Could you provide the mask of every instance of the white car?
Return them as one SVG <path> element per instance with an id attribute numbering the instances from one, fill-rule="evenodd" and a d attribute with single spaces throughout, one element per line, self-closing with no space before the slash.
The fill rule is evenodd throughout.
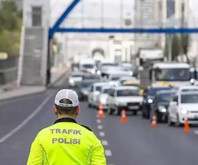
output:
<path id="1" fill-rule="evenodd" d="M 70 75 L 72 76 L 69 76 L 68 82 L 69 80 L 69 85 L 70 87 L 74 87 L 80 85 L 80 84 L 82 81 L 84 74 L 85 73 L 79 72 L 74 72 Z"/>
<path id="2" fill-rule="evenodd" d="M 192 124 L 198 124 L 198 93 L 196 90 L 195 92 L 191 91 L 187 91 L 185 92 L 177 93 L 174 97 L 172 101 L 170 103 L 168 110 L 168 123 L 169 125 L 173 125 L 175 124 L 180 125 L 184 124 L 186 119 L 188 119 L 189 123 Z"/>
<path id="3" fill-rule="evenodd" d="M 106 110 L 108 107 L 107 99 L 108 97 L 108 93 L 110 89 L 110 86 L 108 85 L 106 85 L 102 87 L 101 90 L 101 91 L 96 100 L 97 107 L 99 107 L 100 103 L 102 106 L 103 110 Z"/>
<path id="4" fill-rule="evenodd" d="M 97 98 L 101 91 L 102 87 L 102 86 L 107 85 L 107 82 L 97 82 L 99 83 L 94 83 L 91 88 L 88 94 L 88 106 L 91 107 L 97 107 Z"/>
<path id="5" fill-rule="evenodd" d="M 119 87 L 112 88 L 109 90 L 109 94 L 107 99 L 108 107 L 108 113 L 111 114 L 114 112 L 118 115 L 120 115 L 123 108 L 124 109 L 127 111 L 131 111 L 134 115 L 136 115 L 138 111 L 142 108 L 143 98 L 143 97 L 139 95 L 139 89 L 138 87 L 134 87 L 130 86 L 130 87 L 123 86 L 119 86 Z"/>

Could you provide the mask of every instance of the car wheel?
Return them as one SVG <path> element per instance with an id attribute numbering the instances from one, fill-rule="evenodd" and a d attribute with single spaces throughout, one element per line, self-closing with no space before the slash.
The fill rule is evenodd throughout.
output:
<path id="1" fill-rule="evenodd" d="M 117 115 L 121 115 L 121 111 L 117 106 L 115 114 Z"/>
<path id="2" fill-rule="evenodd" d="M 177 113 L 177 126 L 181 127 L 182 126 L 182 122 L 181 124 L 179 120 L 179 115 Z"/>
<path id="3" fill-rule="evenodd" d="M 91 108 L 93 106 L 89 103 L 88 102 L 88 107 Z"/>
<path id="4" fill-rule="evenodd" d="M 162 114 L 161 114 L 158 112 L 156 112 L 157 120 L 157 122 L 162 122 Z"/>
<path id="5" fill-rule="evenodd" d="M 133 115 L 137 115 L 137 111 L 133 111 L 133 113 L 132 111 Z"/>
<path id="6" fill-rule="evenodd" d="M 110 115 L 112 115 L 113 112 L 111 108 L 109 107 L 108 106 L 107 113 Z"/>
<path id="7" fill-rule="evenodd" d="M 171 121 L 171 118 L 169 114 L 168 115 L 168 125 L 170 126 L 174 126 L 175 123 Z"/>

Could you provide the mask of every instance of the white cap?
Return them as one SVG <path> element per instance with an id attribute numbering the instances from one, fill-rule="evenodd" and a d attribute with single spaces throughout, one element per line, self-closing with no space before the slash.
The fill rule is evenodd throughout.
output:
<path id="1" fill-rule="evenodd" d="M 73 90 L 67 89 L 63 89 L 59 91 L 56 95 L 55 100 L 55 104 L 62 107 L 75 107 L 79 105 L 79 101 L 77 93 Z M 72 103 L 73 104 L 69 104 L 61 103 L 59 102 L 63 99 L 67 99 L 71 101 Z"/>

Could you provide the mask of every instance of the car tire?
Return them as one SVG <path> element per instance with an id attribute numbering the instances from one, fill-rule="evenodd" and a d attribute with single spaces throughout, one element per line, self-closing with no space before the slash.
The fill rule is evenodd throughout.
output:
<path id="1" fill-rule="evenodd" d="M 136 116 L 138 111 L 134 111 L 132 112 L 134 116 L 135 115 Z"/>
<path id="2" fill-rule="evenodd" d="M 179 120 L 179 115 L 177 113 L 177 126 L 180 127 L 182 126 L 182 122 L 181 124 Z"/>
<path id="3" fill-rule="evenodd" d="M 120 110 L 117 106 L 116 108 L 116 113 L 115 114 L 119 116 L 121 115 L 121 108 Z"/>
<path id="4" fill-rule="evenodd" d="M 112 109 L 109 107 L 108 106 L 107 113 L 110 115 L 114 114 L 113 113 Z"/>
<path id="5" fill-rule="evenodd" d="M 91 108 L 93 106 L 89 103 L 88 102 L 88 107 Z"/>
<path id="6" fill-rule="evenodd" d="M 168 119 L 168 125 L 170 126 L 174 126 L 175 124 L 175 123 L 171 121 L 171 120 L 169 113 L 167 119 L 168 117 L 167 121 Z"/>
<path id="7" fill-rule="evenodd" d="M 157 122 L 162 122 L 162 114 L 161 114 L 158 112 L 156 112 L 157 120 Z"/>

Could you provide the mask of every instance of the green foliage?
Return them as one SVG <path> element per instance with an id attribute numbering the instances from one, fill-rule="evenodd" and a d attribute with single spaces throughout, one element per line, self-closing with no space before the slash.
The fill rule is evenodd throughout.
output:
<path id="1" fill-rule="evenodd" d="M 179 37 L 180 36 L 175 35 L 173 36 L 172 45 L 172 59 L 173 61 L 177 60 L 177 58 L 181 53 L 181 41 Z"/>
<path id="2" fill-rule="evenodd" d="M 21 12 L 18 11 L 16 6 L 15 2 L 10 0 L 2 1 L 2 2 L 0 10 L 0 52 L 6 52 L 11 56 L 19 55 L 20 39 L 20 32 L 22 20 L 21 17 Z"/>

